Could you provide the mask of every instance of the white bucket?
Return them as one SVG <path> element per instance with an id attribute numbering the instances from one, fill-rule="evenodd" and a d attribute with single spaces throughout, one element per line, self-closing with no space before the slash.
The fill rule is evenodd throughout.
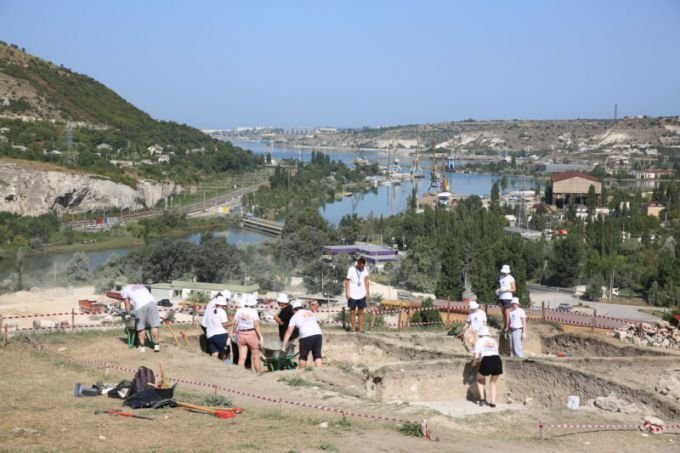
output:
<path id="1" fill-rule="evenodd" d="M 571 395 L 568 397 L 568 401 L 567 405 L 569 409 L 578 409 L 580 405 L 580 400 L 579 396 L 575 395 Z"/>

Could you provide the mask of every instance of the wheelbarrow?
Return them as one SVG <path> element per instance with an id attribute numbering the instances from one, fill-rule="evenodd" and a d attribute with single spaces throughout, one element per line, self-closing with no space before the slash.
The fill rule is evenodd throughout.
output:
<path id="1" fill-rule="evenodd" d="M 287 350 L 283 351 L 280 347 L 276 348 L 271 348 L 263 347 L 261 350 L 261 358 L 263 363 L 269 371 L 288 370 L 295 369 L 298 365 L 295 359 L 300 353 L 294 353 L 295 348 L 295 344 L 289 344 Z"/>

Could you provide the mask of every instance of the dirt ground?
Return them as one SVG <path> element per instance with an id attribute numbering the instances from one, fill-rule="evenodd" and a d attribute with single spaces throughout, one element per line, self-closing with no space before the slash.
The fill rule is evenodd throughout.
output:
<path id="1" fill-rule="evenodd" d="M 328 368 L 256 373 L 225 365 L 198 352 L 195 342 L 197 331 L 190 331 L 191 349 L 165 341 L 159 354 L 128 349 L 120 332 L 57 333 L 26 339 L 15 337 L 0 352 L 3 365 L 0 386 L 0 444 L 4 449 L 53 450 L 212 450 L 232 448 L 249 451 L 304 452 L 325 451 L 383 451 L 387 452 L 500 450 L 516 452 L 539 448 L 543 451 L 677 451 L 678 434 L 646 435 L 637 431 L 585 431 L 546 430 L 545 440 L 538 439 L 538 423 L 639 424 L 641 417 L 588 409 L 569 411 L 563 403 L 549 405 L 533 403 L 499 401 L 497 409 L 476 407 L 471 401 L 454 398 L 463 384 L 457 375 L 446 381 L 447 368 L 467 360 L 465 351 L 441 332 L 368 334 L 358 339 L 343 332 L 326 329 Z M 178 409 L 140 410 L 134 412 L 152 417 L 153 421 L 94 414 L 96 409 L 121 409 L 120 401 L 105 397 L 77 398 L 73 396 L 74 383 L 116 382 L 133 377 L 131 372 L 101 368 L 91 364 L 76 363 L 67 359 L 96 360 L 131 369 L 144 365 L 159 371 L 161 363 L 169 378 L 192 380 L 271 398 L 332 407 L 340 410 L 418 422 L 425 417 L 438 442 L 407 436 L 398 431 L 398 422 L 369 419 L 253 398 L 219 390 L 246 411 L 233 419 L 223 420 Z M 441 392 L 448 393 L 434 401 L 383 401 L 370 395 L 371 376 L 381 368 L 392 370 L 433 367 L 438 362 Z M 176 398 L 200 404 L 214 389 L 178 383 Z M 514 382 L 511 369 L 524 365 L 509 361 L 507 383 Z M 46 344 L 45 349 L 36 350 L 34 343 Z M 432 357 L 420 358 L 427 350 Z M 327 429 L 318 425 L 328 422 Z"/>

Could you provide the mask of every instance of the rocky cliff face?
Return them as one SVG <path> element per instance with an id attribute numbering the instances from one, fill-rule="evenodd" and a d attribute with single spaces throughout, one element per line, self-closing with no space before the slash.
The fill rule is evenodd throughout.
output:
<path id="1" fill-rule="evenodd" d="M 140 181 L 135 189 L 126 185 L 113 182 L 98 176 L 32 168 L 13 162 L 0 161 L 0 210 L 27 216 L 35 216 L 52 212 L 59 214 L 70 214 L 114 208 L 136 210 L 151 207 L 164 198 L 183 191 L 182 187 L 173 183 L 158 183 L 150 181 Z"/>

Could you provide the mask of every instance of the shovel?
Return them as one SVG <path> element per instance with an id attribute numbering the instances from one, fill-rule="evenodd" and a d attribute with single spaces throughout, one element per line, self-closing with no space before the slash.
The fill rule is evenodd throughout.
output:
<path id="1" fill-rule="evenodd" d="M 153 418 L 148 417 L 121 411 L 101 409 L 102 410 L 97 410 L 95 411 L 95 415 L 102 414 L 107 414 L 121 416 L 126 417 L 137 418 L 147 420 L 153 420 Z"/>
<path id="2" fill-rule="evenodd" d="M 237 414 L 242 412 L 242 409 L 238 408 L 223 408 L 221 409 L 195 405 L 188 403 L 178 402 L 176 402 L 178 407 L 181 407 L 187 410 L 202 413 L 216 416 L 218 418 L 226 419 L 235 417 Z"/>

